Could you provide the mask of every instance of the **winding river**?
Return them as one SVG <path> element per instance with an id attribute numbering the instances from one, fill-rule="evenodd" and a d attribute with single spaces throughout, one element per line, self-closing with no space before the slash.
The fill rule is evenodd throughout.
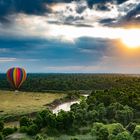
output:
<path id="1" fill-rule="evenodd" d="M 77 103 L 81 102 L 78 100 L 76 101 L 72 101 L 65 103 L 62 104 L 57 106 L 56 108 L 52 110 L 54 114 L 55 112 L 57 114 L 60 110 L 69 111 L 70 111 L 71 104 L 72 105 L 76 103 Z M 83 94 L 84 97 L 87 97 L 89 95 L 87 94 Z"/>
<path id="2" fill-rule="evenodd" d="M 62 110 L 66 111 L 70 111 L 71 104 L 72 105 L 76 103 L 80 103 L 80 101 L 78 100 L 74 101 L 70 101 L 59 105 L 51 111 L 53 111 L 53 113 L 57 114 L 58 112 Z M 14 126 L 19 127 L 19 122 L 17 121 L 12 122 L 6 123 L 6 126 Z M 87 97 L 89 95 L 87 94 L 83 94 L 84 97 Z"/>

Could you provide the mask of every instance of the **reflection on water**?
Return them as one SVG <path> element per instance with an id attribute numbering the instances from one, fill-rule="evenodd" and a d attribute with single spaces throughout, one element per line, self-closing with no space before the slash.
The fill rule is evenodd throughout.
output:
<path id="1" fill-rule="evenodd" d="M 68 111 L 70 111 L 70 106 L 76 103 L 77 103 L 81 102 L 78 100 L 77 101 L 73 101 L 61 104 L 62 105 L 58 105 L 54 110 L 53 108 L 53 113 L 57 113 L 56 114 L 61 110 Z M 83 96 L 87 97 L 89 95 L 85 94 Z"/>
<path id="2" fill-rule="evenodd" d="M 54 114 L 55 112 L 57 114 L 60 110 L 69 111 L 70 111 L 70 106 L 76 103 L 77 103 L 81 102 L 78 100 L 77 101 L 73 101 L 65 103 L 62 104 L 57 106 L 56 108 L 52 110 Z M 13 126 L 19 127 L 19 121 L 16 121 L 12 122 L 6 123 L 4 124 L 8 127 L 15 127 Z M 89 95 L 85 94 L 82 96 L 86 97 Z"/>
<path id="3" fill-rule="evenodd" d="M 54 109 L 53 108 L 53 113 L 57 113 L 56 114 L 61 110 L 68 111 L 70 111 L 70 106 L 76 103 L 79 103 L 79 101 L 74 101 L 70 102 L 64 103 L 58 106 Z"/>

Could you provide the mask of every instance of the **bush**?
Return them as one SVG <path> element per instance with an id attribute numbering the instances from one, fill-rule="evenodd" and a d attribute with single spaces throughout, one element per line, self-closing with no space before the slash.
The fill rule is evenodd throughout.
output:
<path id="1" fill-rule="evenodd" d="M 71 140 L 80 140 L 77 138 L 71 138 Z"/>
<path id="2" fill-rule="evenodd" d="M 20 122 L 20 127 L 24 126 L 28 126 L 27 127 L 31 125 L 32 123 L 32 121 L 27 117 L 25 116 L 21 118 L 19 122 Z"/>
<path id="3" fill-rule="evenodd" d="M 46 130 L 47 135 L 50 136 L 59 136 L 60 134 L 58 130 L 57 129 L 48 127 Z"/>
<path id="4" fill-rule="evenodd" d="M 132 134 L 135 140 L 140 140 L 140 126 L 136 126 L 135 130 L 134 130 L 133 134 Z"/>
<path id="5" fill-rule="evenodd" d="M 125 132 L 120 133 L 116 136 L 116 140 L 132 140 L 132 138 L 128 132 L 127 131 L 123 131 Z"/>
<path id="6" fill-rule="evenodd" d="M 4 124 L 1 120 L 0 123 L 0 131 L 1 133 L 4 127 Z"/>
<path id="7" fill-rule="evenodd" d="M 98 131 L 99 131 L 100 128 L 104 126 L 104 124 L 102 123 L 95 122 L 97 123 L 93 123 L 93 129 L 94 129 Z"/>
<path id="8" fill-rule="evenodd" d="M 1 132 L 0 134 L 0 140 L 4 140 L 4 138 Z"/>
<path id="9" fill-rule="evenodd" d="M 44 140 L 44 138 L 42 136 L 38 135 L 35 137 L 35 140 Z"/>
<path id="10" fill-rule="evenodd" d="M 112 134 L 110 134 L 108 138 L 108 140 L 116 140 L 116 136 Z"/>
<path id="11" fill-rule="evenodd" d="M 91 135 L 93 136 L 97 136 L 99 132 L 100 128 L 104 126 L 104 124 L 96 122 L 97 123 L 93 123 L 93 126 L 91 130 Z"/>
<path id="12" fill-rule="evenodd" d="M 136 123 L 133 123 L 131 122 L 127 125 L 126 130 L 127 130 L 131 133 L 133 133 L 134 129 L 135 131 Z"/>
<path id="13" fill-rule="evenodd" d="M 26 126 L 21 126 L 20 128 L 20 132 L 23 133 L 27 133 L 28 131 L 28 127 Z"/>
<path id="14" fill-rule="evenodd" d="M 108 140 L 109 133 L 107 128 L 103 126 L 104 127 L 100 128 L 98 135 L 98 140 Z"/>
<path id="15" fill-rule="evenodd" d="M 14 133 L 15 131 L 15 129 L 13 128 L 6 127 L 8 128 L 4 128 L 3 131 L 3 135 L 6 136 L 7 136 Z"/>
<path id="16" fill-rule="evenodd" d="M 125 130 L 123 126 L 119 123 L 117 123 L 117 124 L 113 130 L 112 133 L 113 135 L 117 135 L 119 133 L 123 132 Z"/>
<path id="17" fill-rule="evenodd" d="M 29 135 L 36 135 L 38 132 L 38 128 L 36 124 L 31 124 L 33 125 L 29 126 L 27 133 Z"/>

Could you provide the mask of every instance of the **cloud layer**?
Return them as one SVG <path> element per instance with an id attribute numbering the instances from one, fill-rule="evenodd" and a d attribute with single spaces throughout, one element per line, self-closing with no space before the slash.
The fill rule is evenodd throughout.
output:
<path id="1" fill-rule="evenodd" d="M 140 33 L 139 27 L 140 11 L 140 2 L 137 0 L 76 0 L 31 0 L 27 1 L 23 0 L 0 0 L 0 56 L 1 72 L 5 72 L 10 66 L 18 66 L 25 67 L 28 72 L 97 72 L 118 72 L 137 73 L 140 69 L 140 65 L 138 61 L 140 58 L 140 53 L 134 51 L 133 54 L 122 49 L 118 43 L 123 36 L 131 33 L 128 27 L 131 25 L 138 28 L 138 33 Z"/>

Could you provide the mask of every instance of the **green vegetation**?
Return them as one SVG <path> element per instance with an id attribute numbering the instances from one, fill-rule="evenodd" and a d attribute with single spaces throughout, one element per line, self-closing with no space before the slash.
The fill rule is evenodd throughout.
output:
<path id="1" fill-rule="evenodd" d="M 21 118 L 20 122 L 21 126 L 20 129 L 23 129 L 23 125 L 25 129 L 24 133 L 26 133 L 29 135 L 35 135 L 39 133 L 46 134 L 46 135 L 51 137 L 56 136 L 54 137 L 59 137 L 66 134 L 69 135 L 78 135 L 83 134 L 85 135 L 90 134 L 93 139 L 98 140 L 134 140 L 132 139 L 139 140 L 140 138 L 139 115 L 139 111 L 136 107 L 139 100 L 139 94 L 134 95 L 137 97 L 132 100 L 128 97 L 130 96 L 131 98 L 133 93 L 129 92 L 126 93 L 115 89 L 112 89 L 108 90 L 97 90 L 92 92 L 90 96 L 87 97 L 87 99 L 83 98 L 80 103 L 81 104 L 76 103 L 71 106 L 71 110 L 67 112 L 63 111 L 60 111 L 57 115 L 52 113 L 50 110 L 46 110 L 39 112 L 37 116 L 33 119 L 28 118 Z"/>
<path id="2" fill-rule="evenodd" d="M 140 76 L 138 75 L 133 75 L 105 74 L 29 74 L 27 75 L 27 79 L 23 84 L 23 86 L 19 89 L 25 91 L 38 92 L 42 91 L 43 92 L 50 91 L 54 92 L 54 90 L 60 91 L 77 90 L 103 90 L 112 88 L 119 89 L 124 89 L 131 88 L 131 91 L 135 90 L 140 91 L 140 85 L 139 87 L 140 80 Z M 12 89 L 9 84 L 6 77 L 6 74 L 0 74 L 0 89 L 3 90 L 10 90 Z"/>
<path id="3" fill-rule="evenodd" d="M 92 90 L 91 94 L 86 98 L 81 98 L 80 103 L 76 103 L 71 106 L 71 110 L 67 112 L 61 110 L 58 114 L 53 114 L 51 110 L 41 108 L 41 109 L 34 118 L 29 117 L 27 116 L 21 117 L 19 122 L 20 126 L 17 133 L 23 133 L 30 137 L 26 139 L 45 140 L 140 140 L 140 83 L 140 77 L 132 75 L 103 75 L 81 74 L 48 74 L 50 75 L 42 74 L 32 74 L 34 75 L 29 75 L 29 79 L 25 83 L 22 90 L 31 91 L 37 91 L 44 92 L 48 90 L 54 91 L 55 90 L 68 90 L 64 93 L 70 93 L 67 91 L 77 90 L 78 92 L 74 96 L 78 96 L 79 90 Z M 1 133 L 2 138 L 11 133 L 14 133 L 14 131 L 10 131 L 9 128 L 4 128 L 2 123 L 0 123 Z M 74 91 L 65 98 L 73 99 L 73 95 Z M 4 82 L 4 78 L 2 84 L 3 89 L 8 89 L 8 86 L 4 86 Z M 13 127 L 11 130 L 15 130 Z M 40 100 L 37 102 L 41 102 Z"/>
<path id="4" fill-rule="evenodd" d="M 13 91 L 0 91 L 0 119 L 8 120 L 12 119 L 13 121 L 15 117 L 15 120 L 17 120 L 16 117 L 24 114 L 29 114 L 33 112 L 37 112 L 37 111 L 45 109 L 46 107 L 45 105 L 50 103 L 57 99 L 63 98 L 64 96 L 64 94 L 60 93 L 41 93 L 37 92 L 35 95 L 33 92 L 20 92 L 16 93 Z M 0 130 L 1 128 L 1 123 L 0 125 Z"/>

